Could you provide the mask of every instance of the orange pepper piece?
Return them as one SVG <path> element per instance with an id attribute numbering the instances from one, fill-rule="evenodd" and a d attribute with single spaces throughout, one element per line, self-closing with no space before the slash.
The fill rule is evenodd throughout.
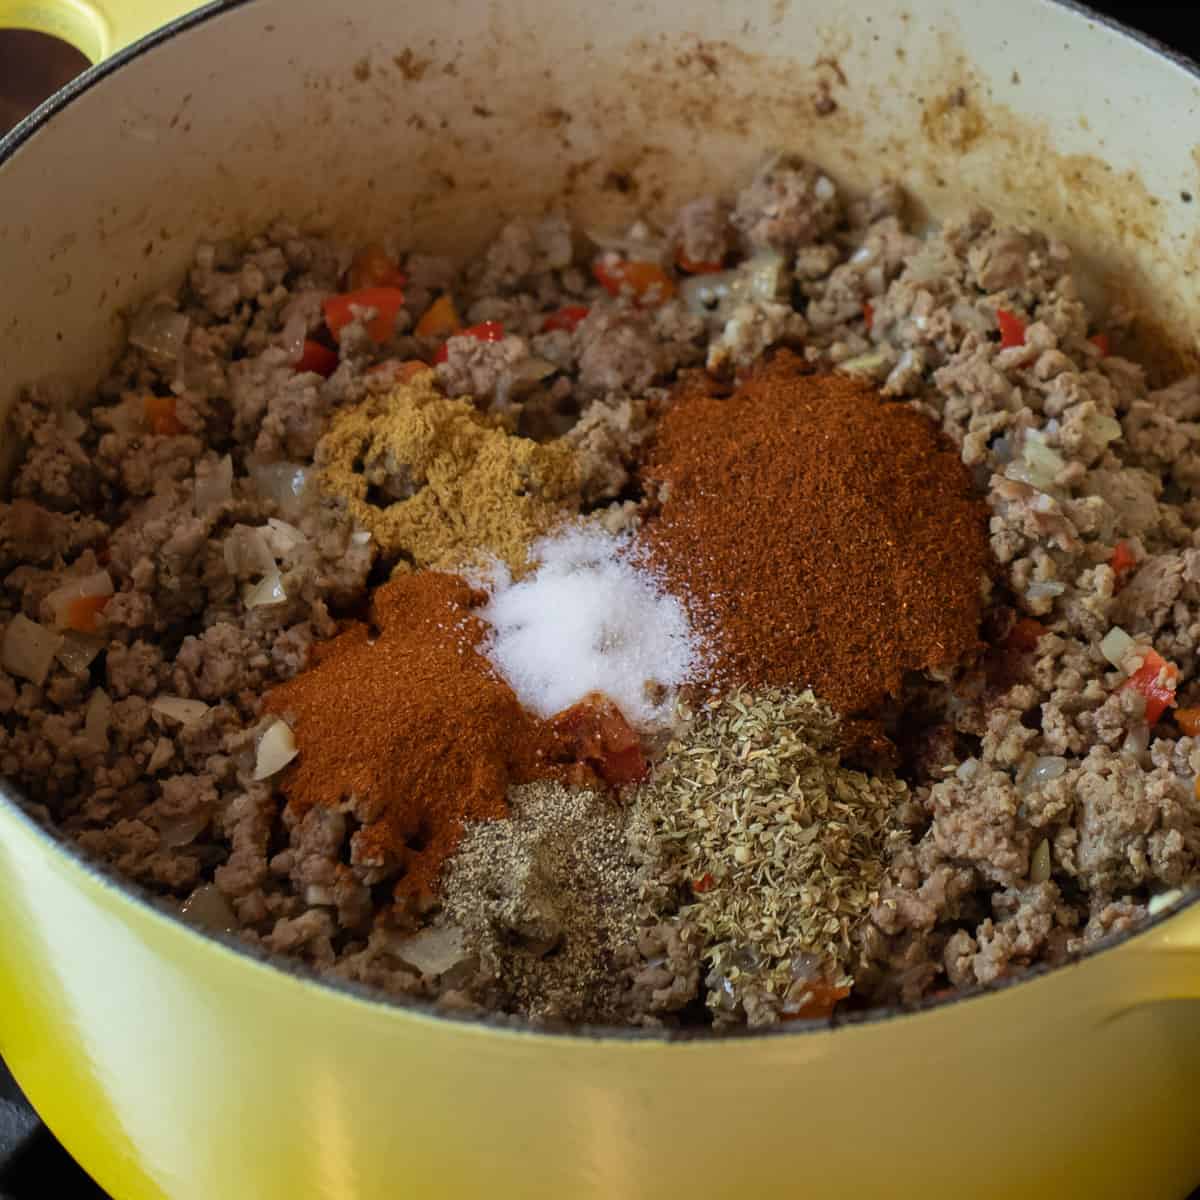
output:
<path id="1" fill-rule="evenodd" d="M 460 318 L 451 296 L 447 294 L 443 294 L 431 303 L 418 322 L 415 331 L 416 335 L 424 337 L 435 336 L 448 337 L 460 331 L 462 327 Z"/>
<path id="2" fill-rule="evenodd" d="M 143 399 L 145 417 L 153 433 L 164 436 L 178 435 L 184 433 L 184 428 L 177 418 L 175 397 L 147 394 Z"/>

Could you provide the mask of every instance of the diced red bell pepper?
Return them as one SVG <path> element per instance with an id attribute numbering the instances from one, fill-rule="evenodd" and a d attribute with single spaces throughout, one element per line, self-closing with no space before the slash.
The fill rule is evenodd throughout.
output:
<path id="1" fill-rule="evenodd" d="M 1001 334 L 1001 349 L 1015 348 L 1025 345 L 1027 324 L 1020 318 L 1006 309 L 998 309 L 996 314 L 998 326 Z"/>
<path id="2" fill-rule="evenodd" d="M 452 336 L 470 337 L 485 343 L 493 343 L 502 341 L 505 336 L 504 326 L 500 323 L 493 321 L 487 321 L 464 328 Z M 434 363 L 442 363 L 448 360 L 448 344 L 443 344 L 436 353 L 434 359 Z"/>
<path id="3" fill-rule="evenodd" d="M 76 597 L 68 602 L 62 622 L 66 628 L 82 633 L 89 634 L 96 632 L 99 615 L 111 599 L 111 595 L 86 595 Z"/>
<path id="4" fill-rule="evenodd" d="M 176 414 L 176 401 L 174 396 L 162 396 L 146 394 L 143 401 L 145 417 L 153 433 L 164 436 L 182 435 L 184 428 Z"/>
<path id="5" fill-rule="evenodd" d="M 674 296 L 676 289 L 674 281 L 662 267 L 654 263 L 625 260 L 602 255 L 593 265 L 593 273 L 598 282 L 613 296 L 619 296 L 626 291 L 631 293 L 637 303 L 660 304 Z"/>
<path id="6" fill-rule="evenodd" d="M 1099 333 L 1089 338 L 1089 341 L 1098 348 L 1103 357 L 1107 357 L 1111 355 L 1111 340 L 1108 334 L 1103 333 Z"/>
<path id="7" fill-rule="evenodd" d="M 362 248 L 354 258 L 347 274 L 347 287 L 349 291 L 354 291 L 378 287 L 402 288 L 406 282 L 405 275 L 396 262 L 379 243 L 370 243 Z"/>
<path id="8" fill-rule="evenodd" d="M 713 876 L 710 872 L 705 872 L 701 877 L 693 882 L 692 887 L 693 891 L 698 894 L 703 894 L 713 889 L 715 885 L 715 880 Z"/>
<path id="9" fill-rule="evenodd" d="M 587 306 L 579 305 L 568 305 L 547 316 L 544 321 L 542 327 L 543 332 L 549 332 L 555 330 L 564 330 L 572 333 L 588 315 L 590 310 Z"/>
<path id="10" fill-rule="evenodd" d="M 639 738 L 613 702 L 597 692 L 565 710 L 553 719 L 553 728 L 576 760 L 587 763 L 603 781 L 614 787 L 619 787 L 642 780 L 649 770 Z"/>
<path id="11" fill-rule="evenodd" d="M 327 378 L 333 373 L 338 364 L 338 356 L 335 351 L 312 339 L 305 339 L 301 355 L 296 364 L 297 373 L 312 372 Z"/>
<path id="12" fill-rule="evenodd" d="M 873 328 L 874 316 L 874 306 L 869 300 L 863 303 L 863 315 L 866 332 L 870 332 Z"/>
<path id="13" fill-rule="evenodd" d="M 1178 679 L 1178 668 L 1165 660 L 1153 649 L 1146 653 L 1142 666 L 1122 684 L 1122 688 L 1132 688 L 1145 698 L 1146 721 L 1152 726 L 1167 709 L 1175 704 L 1175 691 Z"/>
<path id="14" fill-rule="evenodd" d="M 1120 581 L 1123 576 L 1136 567 L 1136 558 L 1132 549 L 1127 541 L 1122 540 L 1117 543 L 1111 556 L 1109 565 Z"/>
<path id="15" fill-rule="evenodd" d="M 382 344 L 392 336 L 397 316 L 404 303 L 404 293 L 396 287 L 371 287 L 329 296 L 325 300 L 323 306 L 326 323 L 335 340 L 339 340 L 341 330 L 354 319 L 354 310 L 372 308 L 376 314 L 367 325 L 367 332 L 376 343 Z"/>

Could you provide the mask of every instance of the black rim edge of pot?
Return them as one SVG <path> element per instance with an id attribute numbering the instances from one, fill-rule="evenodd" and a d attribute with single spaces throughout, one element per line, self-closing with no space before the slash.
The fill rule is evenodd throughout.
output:
<path id="1" fill-rule="evenodd" d="M 397 996 L 367 985 L 327 978 L 303 962 L 252 946 L 235 935 L 207 931 L 185 922 L 170 902 L 86 855 L 76 844 L 65 840 L 31 816 L 22 797 L 4 779 L 0 779 L 0 803 L 10 807 L 31 834 L 65 857 L 107 889 L 149 911 L 152 917 L 256 964 L 285 973 L 298 982 L 372 1007 L 411 1013 L 466 1027 L 551 1039 L 719 1045 L 765 1038 L 802 1036 L 887 1022 L 987 997 L 1078 966 L 1095 956 L 1136 939 L 1200 902 L 1200 892 L 1146 919 L 1132 932 L 1106 936 L 1062 964 L 1037 964 L 1018 975 L 987 987 L 978 985 L 940 997 L 927 997 L 915 1005 L 878 1007 L 822 1020 L 786 1022 L 760 1029 L 742 1029 L 716 1034 L 711 1029 L 649 1030 L 621 1027 L 579 1025 L 564 1028 L 535 1026 L 525 1019 L 501 1014 L 463 1015 L 448 1012 L 427 1001 Z M 216 0 L 177 18 L 90 68 L 61 88 L 0 139 L 0 169 L 30 139 L 75 100 L 122 67 L 176 37 L 223 14 L 253 4 L 256 0 Z M 1040 0 L 1046 6 L 1064 9 L 1142 46 L 1200 81 L 1200 66 L 1189 57 L 1107 15 L 1098 13 L 1076 0 Z"/>

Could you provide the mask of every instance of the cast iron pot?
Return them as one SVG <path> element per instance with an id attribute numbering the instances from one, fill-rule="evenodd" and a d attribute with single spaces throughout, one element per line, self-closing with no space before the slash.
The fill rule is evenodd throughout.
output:
<path id="1" fill-rule="evenodd" d="M 742 180 L 768 147 L 797 148 L 851 188 L 894 174 L 939 218 L 976 202 L 1059 233 L 1077 250 L 1097 299 L 1142 305 L 1145 348 L 1180 361 L 1193 353 L 1200 257 L 1191 195 L 1200 193 L 1197 74 L 1190 66 L 1070 5 L 1039 0 L 862 0 L 840 7 L 814 0 L 586 0 L 446 0 L 438 5 L 388 0 L 255 0 L 208 7 L 120 48 L 174 13 L 153 0 L 0 0 L 0 20 L 65 34 L 101 62 L 16 130 L 0 147 L 0 400 L 46 373 L 94 382 L 120 341 L 120 309 L 178 276 L 197 237 L 260 228 L 278 213 L 363 238 L 399 229 L 410 246 L 470 255 L 507 215 L 561 202 L 586 223 L 606 224 Z M 36 828 L 11 794 L 0 801 L 0 1052 L 58 1139 L 118 1200 L 395 1200 L 582 1200 L 777 1197 L 1182 1197 L 1200 1176 L 1194 1093 L 1200 1073 L 1200 906 L 1183 904 L 1142 932 L 1059 970 L 929 1009 L 725 1040 L 536 1033 L 448 1018 L 329 985 L 189 928 Z"/>

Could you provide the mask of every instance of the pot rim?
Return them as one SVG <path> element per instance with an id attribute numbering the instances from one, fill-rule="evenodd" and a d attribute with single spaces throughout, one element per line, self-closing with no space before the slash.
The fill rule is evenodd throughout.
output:
<path id="1" fill-rule="evenodd" d="M 378 987 L 325 977 L 304 962 L 250 945 L 235 935 L 208 931 L 186 922 L 168 901 L 85 854 L 76 844 L 65 840 L 32 817 L 19 793 L 6 779 L 0 778 L 0 817 L 13 817 L 30 835 L 123 903 L 131 903 L 154 921 L 163 921 L 184 937 L 197 937 L 219 951 L 229 952 L 259 968 L 287 975 L 301 985 L 395 1014 L 416 1015 L 481 1031 L 515 1033 L 542 1038 L 714 1046 L 764 1038 L 809 1036 L 858 1028 L 925 1014 L 967 1002 L 978 1002 L 1053 974 L 1081 967 L 1087 960 L 1138 939 L 1200 904 L 1200 892 L 1145 920 L 1135 931 L 1106 936 L 1060 965 L 1037 964 L 1016 977 L 927 998 L 912 1006 L 891 1005 L 818 1020 L 786 1022 L 764 1028 L 742 1028 L 717 1034 L 708 1029 L 655 1030 L 595 1025 L 540 1027 L 523 1018 L 491 1013 L 481 1016 L 449 1013 L 432 1002 L 388 994 Z M 50 97 L 0 139 L 0 168 L 54 117 L 110 75 L 159 46 L 220 15 L 253 4 L 256 0 L 214 0 L 178 17 L 90 67 Z M 1037 0 L 1045 6 L 1064 9 L 1088 23 L 1102 25 L 1191 75 L 1200 84 L 1200 63 L 1116 19 L 1096 12 L 1077 0 Z"/>

